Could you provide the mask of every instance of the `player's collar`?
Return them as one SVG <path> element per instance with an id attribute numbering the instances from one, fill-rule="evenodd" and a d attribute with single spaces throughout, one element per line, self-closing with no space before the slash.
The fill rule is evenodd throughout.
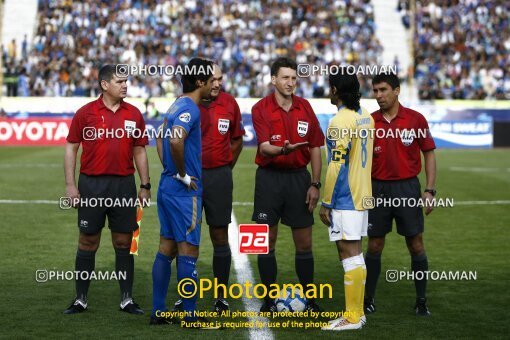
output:
<path id="1" fill-rule="evenodd" d="M 224 104 L 222 100 L 220 100 L 220 96 L 222 95 L 222 91 L 220 91 L 217 97 L 208 101 L 204 101 L 209 103 L 207 104 L 209 105 L 203 105 L 204 100 L 200 102 L 200 106 L 207 108 L 209 108 L 213 106 L 220 105 L 220 106 L 224 106 Z"/>
<path id="2" fill-rule="evenodd" d="M 271 100 L 273 104 L 273 112 L 279 109 L 283 110 L 283 109 L 278 103 L 276 99 L 276 92 L 274 92 L 269 96 L 271 96 Z M 294 95 L 295 94 L 291 94 L 291 105 L 288 111 L 289 113 L 292 109 L 296 108 L 296 99 Z"/>
<path id="3" fill-rule="evenodd" d="M 336 112 L 340 112 L 343 109 L 348 109 L 344 104 L 340 104 L 342 105 L 338 106 L 338 111 Z M 357 112 L 359 114 L 363 113 L 362 112 L 361 106 L 357 111 L 354 112 Z"/>
<path id="4" fill-rule="evenodd" d="M 405 117 L 405 112 L 406 108 L 399 102 L 399 106 L 396 117 L 403 118 Z"/>
<path id="5" fill-rule="evenodd" d="M 109 110 L 105 104 L 103 100 L 103 94 L 101 93 L 99 97 L 96 102 L 97 102 L 98 108 L 99 109 L 107 109 Z M 122 98 L 120 100 L 119 108 L 126 108 L 126 104 Z"/>

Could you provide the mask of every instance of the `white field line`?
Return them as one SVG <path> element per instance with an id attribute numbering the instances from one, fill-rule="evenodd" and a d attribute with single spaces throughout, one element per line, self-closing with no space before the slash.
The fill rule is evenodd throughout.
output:
<path id="1" fill-rule="evenodd" d="M 39 167 L 44 168 L 64 168 L 64 166 L 63 162 L 61 163 L 45 163 L 47 164 L 41 163 L 0 163 L 0 168 L 18 168 L 22 167 L 29 168 Z"/>
<path id="2" fill-rule="evenodd" d="M 27 168 L 63 168 L 63 162 L 61 163 L 0 163 L 0 168 L 18 168 L 22 167 Z M 510 172 L 510 168 L 504 168 L 482 167 L 465 167 L 453 166 L 448 168 L 450 171 L 461 172 L 472 172 L 476 173 L 493 172 Z M 253 168 L 253 169 L 257 168 L 257 164 L 236 164 L 236 168 Z M 161 167 L 160 164 L 150 166 L 153 167 Z"/>
<path id="3" fill-rule="evenodd" d="M 239 238 L 237 221 L 234 213 L 232 210 L 231 218 L 232 222 L 230 223 L 228 232 L 230 245 L 235 272 L 236 272 L 237 282 L 242 285 L 246 282 L 250 282 L 253 286 L 255 281 L 249 260 L 248 255 L 239 253 L 238 248 L 238 240 Z M 249 335 L 250 339 L 261 340 L 272 340 L 274 337 L 271 329 L 267 327 L 260 328 L 255 327 L 249 329 Z M 258 312 L 262 303 L 256 299 L 250 299 L 243 295 L 242 299 L 244 306 L 244 310 L 249 311 L 254 311 Z M 255 323 L 257 320 L 266 324 L 269 320 L 267 318 L 259 317 L 250 317 L 248 321 Z"/>
<path id="4" fill-rule="evenodd" d="M 479 201 L 454 201 L 454 206 L 459 205 L 505 205 L 510 204 L 510 200 L 481 200 Z M 0 199 L 0 204 L 54 204 L 56 205 L 60 202 L 56 200 L 18 200 Z M 253 206 L 253 202 L 233 202 L 233 206 Z M 157 205 L 157 201 L 151 201 L 151 205 Z"/>
<path id="5" fill-rule="evenodd" d="M 454 202 L 454 206 L 457 205 L 503 205 L 510 204 L 510 200 L 494 200 L 490 201 L 458 201 Z"/>
<path id="6" fill-rule="evenodd" d="M 495 172 L 499 172 L 503 173 L 506 172 L 510 172 L 510 168 L 499 168 L 479 167 L 449 167 L 449 170 L 459 172 L 472 172 L 476 173 Z"/>
<path id="7" fill-rule="evenodd" d="M 7 168 L 35 168 L 33 167 L 40 168 L 64 168 L 64 164 L 63 162 L 61 163 L 0 163 L 0 169 Z M 161 164 L 152 163 L 148 166 L 152 168 L 154 167 L 155 169 L 156 167 L 161 168 Z"/>

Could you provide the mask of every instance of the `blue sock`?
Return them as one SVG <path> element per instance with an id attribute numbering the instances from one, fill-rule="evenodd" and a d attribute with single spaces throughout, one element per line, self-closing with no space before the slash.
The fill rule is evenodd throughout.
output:
<path id="1" fill-rule="evenodd" d="M 153 307 L 151 315 L 155 315 L 156 311 L 167 311 L 166 305 L 165 303 L 169 285 L 171 274 L 171 266 L 172 258 L 164 255 L 158 252 L 155 258 L 152 270 L 153 286 Z"/>
<path id="2" fill-rule="evenodd" d="M 196 268 L 196 264 L 197 258 L 188 256 L 179 256 L 177 259 L 177 271 L 178 281 L 183 279 L 190 278 L 194 280 L 198 285 L 198 280 Z M 189 315 L 183 319 L 186 321 L 193 322 L 197 319 L 193 312 L 196 310 L 197 293 L 193 297 L 189 298 L 182 298 L 183 302 L 183 310 Z"/>

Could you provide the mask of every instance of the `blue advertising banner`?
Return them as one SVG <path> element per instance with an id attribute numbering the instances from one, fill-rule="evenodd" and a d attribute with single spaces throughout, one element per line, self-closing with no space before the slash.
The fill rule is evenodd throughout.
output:
<path id="1" fill-rule="evenodd" d="M 493 122 L 485 120 L 466 120 L 462 121 L 449 121 L 429 122 L 429 126 L 431 133 L 438 148 L 491 148 L 493 144 Z"/>

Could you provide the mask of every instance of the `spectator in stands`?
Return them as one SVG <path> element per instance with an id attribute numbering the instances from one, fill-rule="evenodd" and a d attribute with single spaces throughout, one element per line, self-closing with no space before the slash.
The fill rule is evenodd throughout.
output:
<path id="1" fill-rule="evenodd" d="M 7 96 L 17 96 L 18 90 L 18 74 L 14 61 L 10 61 L 6 64 L 4 74 L 3 81 L 7 88 Z"/>
<path id="2" fill-rule="evenodd" d="M 25 34 L 22 43 L 21 47 L 22 59 L 25 60 L 27 59 L 28 51 L 28 47 L 27 34 Z"/>
<path id="3" fill-rule="evenodd" d="M 16 41 L 17 40 L 13 39 L 12 40 L 8 45 L 7 55 L 8 57 L 11 61 L 15 61 L 16 60 L 17 52 L 17 46 Z"/>
<path id="4" fill-rule="evenodd" d="M 483 99 L 487 98 L 510 99 L 510 30 L 510 2 L 493 0 L 417 0 L 416 3 L 415 65 L 419 94 L 421 99 Z M 407 5 L 402 5 L 402 10 L 408 10 Z"/>
<path id="5" fill-rule="evenodd" d="M 310 62 L 324 65 L 330 63 L 381 64 L 382 47 L 375 35 L 373 7 L 369 0 L 335 0 L 333 4 L 320 1 L 268 2 L 245 0 L 237 1 L 225 0 L 188 1 L 184 2 L 152 0 L 106 1 L 83 0 L 79 1 L 39 1 L 39 16 L 36 33 L 28 50 L 28 59 L 19 62 L 27 69 L 30 79 L 30 95 L 94 95 L 91 82 L 97 74 L 97 66 L 108 62 L 173 65 L 186 63 L 191 57 L 198 55 L 217 60 L 225 71 L 225 90 L 236 96 L 264 97 L 270 90 L 270 77 L 267 65 L 281 55 L 296 59 L 300 63 Z M 173 95 L 179 88 L 172 80 L 147 77 L 136 81 L 138 87 L 132 94 L 140 97 Z M 328 93 L 322 79 L 311 79 L 299 90 L 315 96 L 324 96 Z M 371 93 L 369 87 L 364 87 L 363 92 Z M 103 46 L 118 46 L 106 49 Z"/>
<path id="6" fill-rule="evenodd" d="M 29 96 L 29 81 L 28 77 L 26 73 L 26 69 L 22 68 L 20 73 L 18 77 L 17 87 L 18 87 L 17 91 L 17 95 L 23 97 Z"/>

